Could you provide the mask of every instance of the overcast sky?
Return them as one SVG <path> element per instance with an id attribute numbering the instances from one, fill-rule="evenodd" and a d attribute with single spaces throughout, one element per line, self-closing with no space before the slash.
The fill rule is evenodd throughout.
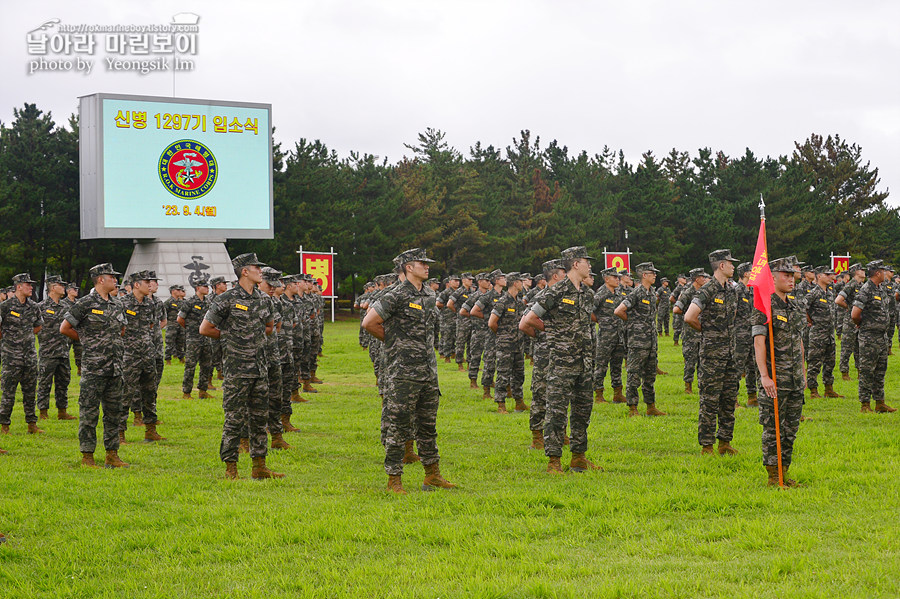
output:
<path id="1" fill-rule="evenodd" d="M 334 0 L 279 2 L 153 0 L 4 2 L 0 36 L 0 121 L 11 122 L 13 108 L 34 102 L 61 123 L 77 109 L 77 96 L 100 92 L 172 96 L 172 72 L 143 75 L 106 71 L 103 47 L 95 51 L 92 74 L 45 72 L 30 74 L 26 33 L 54 17 L 64 24 L 139 25 L 170 22 L 173 14 L 188 11 L 200 15 L 195 71 L 174 76 L 175 96 L 272 103 L 276 138 L 288 149 L 300 138 L 319 139 L 345 157 L 352 149 L 398 160 L 427 126 L 445 130 L 449 142 L 465 154 L 475 141 L 505 147 L 524 128 L 541 137 L 543 147 L 553 138 L 573 152 L 599 152 L 604 145 L 623 150 L 633 163 L 648 149 L 661 156 L 674 147 L 692 153 L 705 146 L 739 157 L 747 146 L 759 156 L 787 154 L 812 133 L 835 133 L 862 146 L 864 158 L 880 169 L 881 189 L 896 190 L 890 204 L 900 206 L 900 1 L 743 2 L 518 0 L 514 1 Z"/>

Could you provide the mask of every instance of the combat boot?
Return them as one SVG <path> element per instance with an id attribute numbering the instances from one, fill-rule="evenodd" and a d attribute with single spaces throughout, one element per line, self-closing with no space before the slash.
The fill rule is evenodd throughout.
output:
<path id="1" fill-rule="evenodd" d="M 530 407 L 523 402 L 525 401 L 521 398 L 515 399 L 515 412 L 525 412 L 530 411 Z"/>
<path id="2" fill-rule="evenodd" d="M 497 412 L 501 414 L 508 414 L 505 401 L 500 401 L 502 402 L 498 402 L 498 407 Z"/>
<path id="3" fill-rule="evenodd" d="M 614 392 L 613 403 L 625 403 L 626 399 L 622 391 L 622 387 L 621 386 L 613 388 Z"/>
<path id="4" fill-rule="evenodd" d="M 561 458 L 558 456 L 550 456 L 547 468 L 547 473 L 552 474 L 563 474 L 561 463 Z"/>
<path id="5" fill-rule="evenodd" d="M 470 388 L 472 389 L 476 389 L 478 388 L 478 384 L 476 379 L 470 379 Z"/>
<path id="6" fill-rule="evenodd" d="M 462 362 L 458 364 L 458 370 L 459 372 L 463 372 L 466 371 L 466 367 L 465 366 Z"/>
<path id="7" fill-rule="evenodd" d="M 193 399 L 193 398 L 190 392 L 184 392 L 182 396 L 182 400 L 189 400 Z"/>
<path id="8" fill-rule="evenodd" d="M 200 390 L 198 395 L 199 399 L 213 399 L 215 398 L 211 395 L 205 390 Z"/>
<path id="9" fill-rule="evenodd" d="M 240 438 L 239 445 L 239 453 L 250 453 L 249 438 Z"/>
<path id="10" fill-rule="evenodd" d="M 748 407 L 758 407 L 758 402 L 757 393 L 753 392 L 754 393 L 748 393 L 748 397 L 747 404 Z"/>
<path id="11" fill-rule="evenodd" d="M 714 454 L 714 450 L 713 445 L 703 445 L 701 449 L 701 455 L 712 455 Z"/>
<path id="12" fill-rule="evenodd" d="M 27 433 L 32 434 L 40 434 L 46 432 L 43 430 L 38 428 L 36 423 L 28 423 Z"/>
<path id="13" fill-rule="evenodd" d="M 530 449 L 540 450 L 545 448 L 544 443 L 542 430 L 532 430 L 532 443 Z"/>
<path id="14" fill-rule="evenodd" d="M 896 409 L 886 404 L 884 400 L 876 400 L 876 406 L 874 411 L 877 413 L 889 413 L 896 412 Z"/>
<path id="15" fill-rule="evenodd" d="M 564 435 L 564 439 L 563 444 L 565 446 L 569 446 L 570 444 L 570 438 L 568 435 Z"/>
<path id="16" fill-rule="evenodd" d="M 299 395 L 299 390 L 293 390 L 291 396 L 291 402 L 294 403 L 305 403 L 309 401 Z"/>
<path id="17" fill-rule="evenodd" d="M 449 489 L 456 488 L 455 484 L 451 483 L 442 477 L 439 467 L 439 463 L 436 462 L 427 466 L 423 464 L 426 476 L 423 481 L 422 488 L 423 491 L 432 491 L 438 488 Z"/>
<path id="18" fill-rule="evenodd" d="M 138 411 L 134 413 L 133 426 L 137 427 L 141 426 L 145 426 L 142 418 L 142 412 Z"/>
<path id="19" fill-rule="evenodd" d="M 662 371 L 657 365 L 657 370 L 656 374 L 659 375 L 668 375 L 668 372 Z"/>
<path id="20" fill-rule="evenodd" d="M 167 366 L 171 366 L 172 362 L 171 363 L 171 358 L 165 360 L 165 365 Z"/>
<path id="21" fill-rule="evenodd" d="M 449 356 L 445 356 L 444 359 L 445 363 L 449 363 L 451 362 L 451 358 Z"/>
<path id="22" fill-rule="evenodd" d="M 628 415 L 630 417 L 642 416 L 641 415 L 636 405 L 632 406 L 628 406 L 629 410 Z"/>
<path id="23" fill-rule="evenodd" d="M 105 467 L 108 468 L 128 468 L 129 464 L 121 460 L 118 455 L 116 450 L 110 450 L 106 452 Z"/>
<path id="24" fill-rule="evenodd" d="M 316 370 L 311 370 L 310 382 L 314 384 L 321 384 L 325 382 L 316 376 Z"/>
<path id="25" fill-rule="evenodd" d="M 684 393 L 691 394 L 693 393 L 692 388 L 692 383 L 690 382 L 685 382 L 684 391 Z"/>
<path id="26" fill-rule="evenodd" d="M 240 479 L 237 468 L 237 462 L 226 462 L 226 478 L 233 480 L 237 480 Z"/>
<path id="27" fill-rule="evenodd" d="M 293 447 L 285 441 L 281 433 L 272 433 L 271 448 L 274 449 L 289 449 Z"/>
<path id="28" fill-rule="evenodd" d="M 795 480 L 788 477 L 789 466 L 783 467 L 784 486 L 787 487 L 792 488 L 803 487 L 800 483 Z"/>
<path id="29" fill-rule="evenodd" d="M 482 399 L 491 399 L 491 387 L 489 386 L 484 386 L 483 389 L 483 394 Z"/>
<path id="30" fill-rule="evenodd" d="M 511 388 L 512 387 L 508 386 L 506 388 L 506 398 L 512 398 Z"/>
<path id="31" fill-rule="evenodd" d="M 604 391 L 600 389 L 596 389 L 598 390 L 595 390 L 595 403 L 609 403 L 605 400 L 604 395 Z"/>
<path id="32" fill-rule="evenodd" d="M 305 392 L 310 393 L 318 393 L 318 390 L 313 387 L 312 386 L 310 379 L 304 379 L 303 382 L 302 390 Z"/>
<path id="33" fill-rule="evenodd" d="M 675 339 L 674 342 L 674 346 L 678 346 L 679 344 L 679 343 L 678 339 Z"/>
<path id="34" fill-rule="evenodd" d="M 737 455 L 739 452 L 734 448 L 730 444 L 730 442 L 719 439 L 718 446 L 718 451 L 719 455 Z"/>
<path id="35" fill-rule="evenodd" d="M 49 418 L 48 409 L 41 409 L 39 412 L 39 420 L 48 420 Z"/>
<path id="36" fill-rule="evenodd" d="M 8 451 L 6 450 L 0 449 L 0 455 L 8 454 Z"/>
<path id="37" fill-rule="evenodd" d="M 220 380 L 224 380 L 224 376 L 222 371 L 218 370 L 220 371 L 217 371 L 217 379 Z"/>
<path id="38" fill-rule="evenodd" d="M 207 383 L 207 391 L 214 391 L 219 389 L 213 385 L 213 376 L 211 375 L 208 380 Z"/>
<path id="39" fill-rule="evenodd" d="M 85 467 L 95 468 L 99 468 L 95 461 L 94 454 L 90 452 L 82 452 L 82 456 L 81 465 Z"/>
<path id="40" fill-rule="evenodd" d="M 812 399 L 821 399 L 822 397 L 818 392 L 817 388 L 811 388 L 809 398 Z"/>
<path id="41" fill-rule="evenodd" d="M 860 412 L 863 413 L 873 413 L 873 411 L 871 407 L 870 402 L 861 402 L 861 407 Z"/>
<path id="42" fill-rule="evenodd" d="M 655 403 L 647 404 L 646 411 L 647 416 L 665 416 L 668 414 L 661 411 L 656 408 Z"/>
<path id="43" fill-rule="evenodd" d="M 832 385 L 826 385 L 825 390 L 824 397 L 829 398 L 843 398 L 844 396 L 839 394 L 835 392 Z"/>
<path id="44" fill-rule="evenodd" d="M 849 375 L 849 372 L 841 372 L 841 374 L 842 380 L 846 381 L 850 381 L 851 379 Z"/>
<path id="45" fill-rule="evenodd" d="M 1 426 L 0 424 L 0 433 L 5 434 L 9 434 L 10 432 L 10 425 L 6 424 L 2 424 Z"/>
<path id="46" fill-rule="evenodd" d="M 281 414 L 281 421 L 283 428 L 284 432 L 298 432 L 300 429 L 292 425 L 290 421 L 290 414 Z"/>
<path id="47" fill-rule="evenodd" d="M 420 461 L 419 456 L 415 453 L 414 448 L 414 440 L 410 440 L 405 442 L 403 462 L 405 464 L 415 463 Z"/>
<path id="48" fill-rule="evenodd" d="M 68 413 L 66 409 L 58 410 L 57 420 L 76 420 L 75 416 Z"/>
<path id="49" fill-rule="evenodd" d="M 156 427 L 156 423 L 151 424 L 145 424 L 145 441 L 149 442 L 164 441 L 168 438 L 163 437 L 157 433 Z"/>
<path id="50" fill-rule="evenodd" d="M 570 470 L 577 473 L 585 472 L 587 470 L 596 470 L 603 471 L 602 467 L 598 466 L 587 460 L 584 453 L 574 454 L 573 453 L 570 464 Z"/>
<path id="51" fill-rule="evenodd" d="M 129 444 L 126 439 L 125 431 L 119 431 L 118 436 L 120 445 L 129 445 Z"/>
<path id="52" fill-rule="evenodd" d="M 766 465 L 765 468 L 768 474 L 767 486 L 780 486 L 778 474 L 778 469 L 777 465 Z"/>
<path id="53" fill-rule="evenodd" d="M 387 489 L 398 495 L 407 495 L 407 492 L 403 489 L 400 475 L 389 475 L 388 480 Z"/>
<path id="54" fill-rule="evenodd" d="M 451 353 L 449 357 L 448 361 L 455 360 L 456 355 L 455 353 Z"/>
<path id="55" fill-rule="evenodd" d="M 252 458 L 253 468 L 252 466 L 251 477 L 258 480 L 272 478 L 282 478 L 286 475 L 282 473 L 278 473 L 271 470 L 266 467 L 266 459 L 264 455 L 260 457 Z"/>

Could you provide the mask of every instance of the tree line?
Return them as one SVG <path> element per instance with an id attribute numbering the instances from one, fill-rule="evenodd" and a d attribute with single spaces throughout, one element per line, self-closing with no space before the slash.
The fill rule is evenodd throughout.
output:
<path id="1" fill-rule="evenodd" d="M 708 251 L 728 247 L 741 260 L 751 260 L 758 231 L 760 193 L 766 199 L 769 256 L 794 254 L 811 263 L 826 264 L 830 253 L 850 252 L 857 261 L 881 258 L 894 264 L 900 256 L 900 213 L 886 204 L 888 190 L 881 190 L 878 169 L 863 159 L 862 147 L 837 135 L 812 134 L 782 156 L 759 158 L 750 149 L 734 157 L 707 147 L 691 152 L 675 149 L 661 157 L 647 151 L 635 165 L 626 160 L 623 152 L 606 147 L 598 154 L 575 153 L 555 140 L 543 146 L 540 137 L 524 129 L 504 149 L 475 142 L 465 154 L 446 143 L 444 131 L 428 128 L 406 147 L 409 153 L 396 163 L 359 151 L 342 158 L 320 140 L 299 139 L 287 150 L 278 142 L 273 147 L 275 236 L 270 240 L 228 240 L 229 254 L 255 250 L 263 260 L 290 272 L 298 268 L 297 246 L 313 251 L 334 247 L 338 255 L 334 263 L 341 296 L 359 292 L 363 281 L 391 269 L 391 259 L 404 248 L 422 246 L 434 257 L 433 276 L 496 268 L 537 273 L 541 264 L 571 245 L 586 245 L 593 254 L 631 247 L 633 264 L 651 260 L 668 276 L 707 264 Z M 19 272 L 57 273 L 86 287 L 88 269 L 98 262 L 112 262 L 121 269 L 127 265 L 132 249 L 132 240 L 80 240 L 79 227 L 78 121 L 73 115 L 61 126 L 34 104 L 24 104 L 9 125 L 0 123 L 0 282 Z"/>

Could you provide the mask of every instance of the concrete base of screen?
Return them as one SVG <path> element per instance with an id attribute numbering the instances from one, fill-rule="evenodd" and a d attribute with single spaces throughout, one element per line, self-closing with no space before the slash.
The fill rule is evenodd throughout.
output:
<path id="1" fill-rule="evenodd" d="M 183 285 L 189 298 L 193 294 L 192 283 L 198 275 L 205 274 L 209 277 L 224 276 L 228 282 L 235 279 L 229 255 L 222 240 L 206 241 L 135 241 L 133 253 L 125 273 L 127 275 L 140 270 L 155 270 L 159 279 L 159 290 L 156 296 L 161 300 L 169 297 L 169 286 L 177 284 Z"/>

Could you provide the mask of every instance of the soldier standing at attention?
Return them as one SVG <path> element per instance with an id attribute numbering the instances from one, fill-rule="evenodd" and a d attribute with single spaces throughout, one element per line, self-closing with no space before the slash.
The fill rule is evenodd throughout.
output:
<path id="1" fill-rule="evenodd" d="M 805 325 L 804 311 L 796 301 L 789 298 L 794 286 L 793 258 L 780 258 L 769 263 L 774 282 L 775 292 L 771 295 L 772 327 L 776 382 L 773 378 L 768 325 L 766 315 L 758 309 L 754 310 L 753 331 L 756 363 L 760 378 L 759 409 L 759 421 L 762 426 L 762 445 L 763 463 L 768 475 L 767 485 L 779 486 L 777 442 L 773 398 L 777 396 L 779 407 L 779 428 L 781 439 L 781 457 L 784 473 L 784 483 L 786 487 L 800 486 L 787 476 L 792 459 L 793 446 L 798 432 L 804 401 L 805 377 L 802 340 L 802 330 Z"/>
<path id="2" fill-rule="evenodd" d="M 593 315 L 598 324 L 594 379 L 595 399 L 596 403 L 606 403 L 604 396 L 604 382 L 608 369 L 610 373 L 610 381 L 614 392 L 613 403 L 625 403 L 625 397 L 622 391 L 622 364 L 626 354 L 624 335 L 625 326 L 622 320 L 613 314 L 624 297 L 618 293 L 619 281 L 619 272 L 615 267 L 606 269 L 601 272 L 604 283 L 594 296 L 594 308 Z"/>
<path id="3" fill-rule="evenodd" d="M 77 376 L 81 377 L 81 362 L 83 350 L 83 347 L 80 340 L 69 342 L 73 350 Z M 71 282 L 66 289 L 66 305 L 68 309 L 78 301 L 79 290 L 77 285 Z"/>
<path id="4" fill-rule="evenodd" d="M 674 345 L 678 347 L 683 328 L 683 314 L 675 311 L 674 306 L 684 289 L 687 283 L 687 277 L 683 274 L 678 274 L 676 279 L 677 283 L 672 292 L 669 299 L 673 314 L 672 319 L 672 328 Z"/>
<path id="5" fill-rule="evenodd" d="M 274 320 L 269 310 L 270 300 L 255 287 L 262 282 L 262 264 L 252 252 L 238 256 L 232 260 L 235 274 L 239 277 L 238 286 L 223 293 L 206 313 L 198 328 L 201 335 L 223 339 L 224 365 L 223 400 L 224 418 L 220 457 L 226 465 L 226 478 L 239 479 L 237 467 L 241 431 L 245 422 L 249 421 L 249 445 L 253 466 L 251 474 L 253 479 L 282 478 L 283 474 L 271 471 L 266 465 L 267 445 L 267 422 L 269 399 L 266 347 L 268 336 L 274 332 Z"/>
<path id="6" fill-rule="evenodd" d="M 894 275 L 893 266 L 885 265 L 886 272 L 884 281 L 882 285 L 885 291 L 888 304 L 888 308 L 890 320 L 887 333 L 888 355 L 893 355 L 892 348 L 892 343 L 893 331 L 896 325 L 897 311 L 896 288 L 893 281 Z"/>
<path id="7" fill-rule="evenodd" d="M 570 405 L 571 453 L 570 471 L 577 472 L 603 469 L 588 460 L 585 455 L 588 448 L 588 429 L 593 406 L 592 392 L 594 348 L 592 329 L 593 293 L 583 281 L 590 276 L 592 259 L 583 245 L 565 249 L 561 254 L 566 277 L 547 289 L 522 320 L 519 326 L 526 333 L 533 330 L 546 332 L 549 349 L 546 415 L 544 421 L 544 438 L 545 454 L 548 458 L 547 473 L 562 474 L 561 457 L 565 438 L 567 415 Z"/>
<path id="8" fill-rule="evenodd" d="M 448 301 L 460 286 L 461 280 L 458 275 L 450 275 L 447 279 L 446 287 L 437 297 L 437 306 L 441 313 L 441 354 L 447 364 L 455 357 L 456 331 L 456 315 L 447 306 Z"/>
<path id="9" fill-rule="evenodd" d="M 158 381 L 156 359 L 157 351 L 153 337 L 153 330 L 159 327 L 159 309 L 151 299 L 150 282 L 153 277 L 150 271 L 144 270 L 131 274 L 132 292 L 121 300 L 126 322 L 124 337 L 123 386 L 124 401 L 120 411 L 118 432 L 120 444 L 124 444 L 129 411 L 133 404 L 132 395 L 137 394 L 136 419 L 139 414 L 145 428 L 144 440 L 152 442 L 166 440 L 157 433 L 157 415 L 156 410 Z"/>
<path id="10" fill-rule="evenodd" d="M 288 449 L 292 447 L 283 439 L 282 403 L 283 399 L 282 386 L 283 375 L 281 367 L 281 350 L 280 346 L 285 319 L 282 304 L 275 296 L 277 287 L 281 285 L 280 280 L 283 273 L 273 268 L 267 266 L 262 268 L 262 280 L 257 286 L 269 301 L 269 311 L 273 319 L 275 331 L 267 336 L 266 345 L 268 395 L 267 426 L 271 438 L 271 449 Z M 249 438 L 247 435 L 241 438 Z"/>
<path id="11" fill-rule="evenodd" d="M 738 309 L 736 325 L 736 351 L 738 366 L 745 381 L 748 406 L 758 406 L 757 396 L 758 372 L 755 363 L 755 353 L 753 345 L 752 328 L 752 319 L 754 306 L 753 289 L 748 286 L 751 273 L 751 262 L 745 262 L 738 265 L 736 271 L 739 281 L 737 285 L 738 299 Z M 735 407 L 741 407 L 738 402 Z"/>
<path id="12" fill-rule="evenodd" d="M 47 280 L 48 296 L 39 306 L 44 323 L 38 334 L 39 348 L 39 372 L 37 392 L 37 407 L 40 413 L 39 419 L 48 419 L 51 385 L 55 384 L 55 398 L 58 420 L 73 420 L 77 418 L 67 413 L 68 401 L 67 392 L 70 381 L 71 369 L 69 358 L 69 339 L 60 333 L 60 326 L 69 309 L 64 301 L 66 283 L 58 276 L 48 276 Z"/>
<path id="13" fill-rule="evenodd" d="M 165 303 L 167 324 L 165 328 L 166 333 L 165 338 L 165 365 L 171 365 L 171 359 L 174 357 L 184 363 L 185 339 L 185 334 L 184 330 L 177 322 L 177 318 L 181 303 L 185 297 L 184 288 L 180 285 L 173 285 L 169 287 L 170 297 Z"/>
<path id="14" fill-rule="evenodd" d="M 718 454 L 723 455 L 733 455 L 739 453 L 729 444 L 733 438 L 735 421 L 734 412 L 740 381 L 740 371 L 735 353 L 738 298 L 736 287 L 732 281 L 735 260 L 727 248 L 710 253 L 709 258 L 713 276 L 696 294 L 683 318 L 685 323 L 701 333 L 698 376 L 700 403 L 698 426 L 698 441 L 701 447 L 701 454 L 713 454 L 713 440 L 718 439 Z"/>
<path id="15" fill-rule="evenodd" d="M 290 401 L 294 403 L 305 403 L 309 401 L 301 396 L 299 392 L 301 375 L 300 370 L 304 352 L 305 328 L 306 324 L 303 320 L 302 315 L 304 310 L 301 295 L 302 279 L 303 275 L 297 274 L 285 280 L 285 286 L 282 300 L 290 305 L 292 311 L 294 323 L 291 332 L 291 341 L 290 345 L 291 351 L 292 378 L 286 388 L 283 388 L 283 393 L 290 391 Z M 371 356 L 372 348 L 370 344 L 369 351 Z"/>
<path id="16" fill-rule="evenodd" d="M 2 353 L 2 372 L 0 372 L 0 388 L 2 392 L 0 403 L 0 432 L 8 435 L 15 398 L 16 388 L 21 385 L 23 406 L 28 433 L 44 433 L 37 426 L 37 415 L 35 409 L 35 400 L 38 372 L 38 360 L 35 345 L 35 337 L 41 330 L 43 323 L 41 308 L 31 299 L 34 282 L 28 273 L 20 273 L 12 278 L 15 290 L 0 306 L 0 353 Z"/>
<path id="17" fill-rule="evenodd" d="M 471 311 L 478 299 L 492 287 L 485 273 L 476 274 L 477 290 L 468 294 L 469 296 L 461 306 L 459 310 L 460 316 L 469 320 L 470 336 L 468 358 L 468 374 L 470 381 L 470 388 L 478 389 L 478 376 L 487 335 L 489 334 L 486 319 L 472 319 Z"/>
<path id="18" fill-rule="evenodd" d="M 669 300 L 672 290 L 669 285 L 669 280 L 664 277 L 661 280 L 660 287 L 656 290 L 658 311 L 657 320 L 657 336 L 663 336 L 661 335 L 669 336 L 669 322 L 671 307 Z"/>
<path id="19" fill-rule="evenodd" d="M 657 409 L 655 403 L 655 381 L 658 369 L 657 338 L 655 328 L 655 314 L 656 310 L 655 295 L 651 289 L 658 272 L 651 261 L 637 265 L 635 273 L 640 277 L 640 283 L 615 309 L 614 314 L 626 322 L 627 348 L 627 366 L 626 401 L 629 407 L 629 416 L 638 416 L 638 388 L 642 388 L 647 416 L 663 416 L 667 414 Z"/>
<path id="20" fill-rule="evenodd" d="M 518 297 L 522 290 L 522 282 L 516 273 L 510 273 L 507 277 L 507 289 L 493 307 L 487 325 L 495 335 L 496 377 L 495 395 L 494 400 L 498 406 L 498 413 L 507 414 L 505 399 L 509 393 L 515 401 L 515 412 L 529 411 L 523 400 L 524 368 L 524 350 L 522 336 L 519 326 L 523 305 Z"/>
<path id="21" fill-rule="evenodd" d="M 488 275 L 492 288 L 480 296 L 470 311 L 470 315 L 484 320 L 485 334 L 485 342 L 483 354 L 484 358 L 484 369 L 482 375 L 483 399 L 491 399 L 490 389 L 494 387 L 495 359 L 495 336 L 486 326 L 490 316 L 485 317 L 485 310 L 489 315 L 495 305 L 499 300 L 507 283 L 505 274 L 499 269 L 495 269 Z"/>
<path id="22" fill-rule="evenodd" d="M 60 327 L 60 332 L 73 340 L 81 340 L 83 347 L 83 360 L 84 372 L 81 379 L 79 401 L 79 447 L 82 454 L 82 465 L 95 468 L 94 453 L 97 442 L 96 430 L 101 406 L 103 411 L 103 439 L 106 452 L 105 464 L 107 468 L 118 468 L 130 466 L 120 459 L 117 452 L 120 444 L 118 432 L 120 412 L 123 408 L 123 374 L 125 318 L 121 303 L 112 296 L 112 292 L 117 289 L 117 277 L 121 274 L 115 271 L 110 263 L 93 266 L 89 272 L 94 284 L 94 291 L 78 301 L 69 311 Z"/>
<path id="23" fill-rule="evenodd" d="M 456 319 L 456 334 L 455 357 L 459 372 L 466 371 L 464 365 L 467 347 L 469 347 L 471 331 L 470 318 L 459 315 L 459 308 L 468 300 L 470 295 L 476 290 L 473 287 L 474 276 L 468 272 L 464 272 L 461 276 L 462 285 L 449 297 L 446 303 L 446 308 L 453 313 Z"/>
<path id="24" fill-rule="evenodd" d="M 849 368 L 851 354 L 855 356 L 855 362 L 858 371 L 859 352 L 858 347 L 858 328 L 856 324 L 851 318 L 851 311 L 852 305 L 855 300 L 855 296 L 859 289 L 866 280 L 866 276 L 861 264 L 855 263 L 850 266 L 848 271 L 851 275 L 851 279 L 843 288 L 835 299 L 835 304 L 844 310 L 844 324 L 842 334 L 839 367 L 842 374 L 842 380 L 850 381 Z"/>
<path id="25" fill-rule="evenodd" d="M 415 439 L 426 474 L 422 489 L 429 492 L 435 488 L 455 488 L 440 474 L 436 422 L 440 394 L 433 343 L 434 293 L 423 283 L 428 277 L 430 260 L 424 249 L 416 248 L 400 254 L 395 260 L 405 274 L 405 279 L 387 290 L 372 304 L 363 322 L 364 328 L 384 343 L 386 377 L 390 378 L 389 392 L 384 399 L 382 413 L 382 437 L 385 448 L 384 466 L 388 477 L 388 489 L 397 494 L 406 494 L 402 484 L 403 462 L 407 442 Z"/>
<path id="26" fill-rule="evenodd" d="M 684 392 L 691 395 L 694 376 L 698 369 L 699 361 L 700 335 L 691 327 L 682 328 L 682 352 L 684 363 L 684 371 L 683 380 L 685 384 Z M 683 319 L 685 313 L 699 289 L 709 281 L 709 275 L 701 268 L 691 269 L 688 275 L 692 283 L 685 286 L 674 306 L 673 311 Z"/>
<path id="27" fill-rule="evenodd" d="M 210 380 L 208 384 L 208 390 L 217 390 L 212 382 L 213 370 L 218 371 L 217 378 L 223 380 L 223 355 L 220 340 L 211 338 L 205 340 L 209 347 L 211 364 L 210 376 Z M 212 307 L 212 305 L 220 295 L 226 292 L 228 288 L 225 278 L 221 276 L 217 276 L 209 279 L 210 294 L 206 297 L 209 303 L 207 307 Z"/>
<path id="28" fill-rule="evenodd" d="M 196 281 L 195 296 L 183 301 L 177 317 L 178 324 L 186 330 L 186 348 L 185 367 L 182 385 L 183 399 L 192 399 L 191 394 L 193 387 L 195 370 L 199 361 L 200 371 L 197 385 L 200 399 L 213 398 L 207 392 L 212 373 L 211 347 L 208 339 L 201 335 L 198 328 L 209 307 L 207 296 L 209 289 L 207 275 L 200 275 Z"/>
<path id="29" fill-rule="evenodd" d="M 280 279 L 281 287 L 276 288 L 276 302 L 279 306 L 282 316 L 281 327 L 278 332 L 281 371 L 282 375 L 281 384 L 282 400 L 281 421 L 284 432 L 296 432 L 300 430 L 290 422 L 293 411 L 291 404 L 295 397 L 299 403 L 305 401 L 298 393 L 299 381 L 293 354 L 294 329 L 297 325 L 295 307 L 288 295 L 288 290 L 292 294 L 296 287 L 296 282 L 293 275 L 283 275 Z"/>
<path id="30" fill-rule="evenodd" d="M 876 402 L 875 413 L 888 413 L 897 411 L 885 403 L 884 384 L 888 358 L 888 327 L 890 322 L 889 303 L 882 284 L 888 271 L 882 260 L 873 260 L 866 265 L 866 281 L 859 289 L 852 304 L 851 319 L 859 328 L 858 340 L 859 348 L 858 358 L 860 411 L 864 413 L 872 412 L 870 403 L 873 398 Z"/>
<path id="31" fill-rule="evenodd" d="M 817 380 L 819 372 L 822 369 L 822 380 L 825 387 L 825 397 L 834 398 L 844 397 L 835 392 L 833 388 L 836 351 L 835 328 L 833 314 L 834 298 L 829 286 L 833 283 L 834 271 L 827 267 L 815 268 L 816 284 L 807 295 L 807 320 L 810 324 L 809 337 L 807 385 L 810 391 L 810 399 L 819 398 Z"/>

